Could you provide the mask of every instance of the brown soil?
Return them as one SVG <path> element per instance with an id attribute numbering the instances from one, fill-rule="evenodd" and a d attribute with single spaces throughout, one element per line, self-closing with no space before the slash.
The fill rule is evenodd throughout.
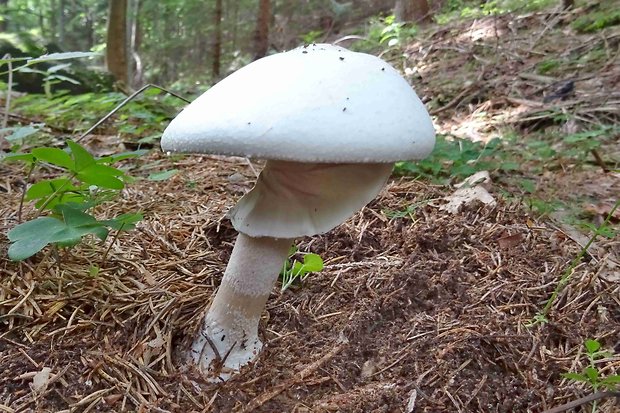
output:
<path id="1" fill-rule="evenodd" d="M 562 378 L 565 372 L 581 372 L 587 365 L 583 344 L 587 338 L 596 338 L 611 354 L 595 364 L 602 377 L 620 373 L 620 241 L 599 238 L 570 275 L 548 314 L 549 323 L 527 326 L 546 304 L 558 282 L 585 242 L 580 232 L 530 214 L 517 202 L 503 201 L 498 187 L 490 189 L 498 205 L 469 204 L 454 215 L 439 208 L 453 189 L 428 185 L 409 178 L 392 179 L 385 191 L 362 211 L 328 234 L 300 240 L 300 250 L 321 254 L 327 268 L 281 294 L 277 288 L 270 299 L 260 328 L 265 347 L 258 361 L 225 384 L 211 384 L 181 362 L 177 351 L 186 347 L 220 281 L 236 235 L 224 214 L 256 179 L 244 159 L 193 156 L 170 160 L 154 153 L 139 161 L 132 174 L 143 177 L 155 169 L 179 168 L 179 173 L 166 182 L 141 181 L 124 190 L 121 202 L 99 213 L 103 215 L 140 210 L 146 215 L 138 228 L 102 245 L 92 239 L 56 257 L 49 249 L 20 264 L 8 261 L 6 231 L 15 226 L 24 173 L 14 164 L 0 164 L 0 227 L 0 412 L 82 412 L 93 411 L 192 412 L 543 412 L 593 393 L 589 386 Z M 430 62 L 423 74 L 425 95 L 435 90 L 433 109 L 444 133 L 476 119 L 469 131 L 485 138 L 512 121 L 529 131 L 557 113 L 538 107 L 531 97 L 547 90 L 537 83 L 549 80 L 529 77 L 507 88 L 506 75 L 520 71 L 499 58 L 480 72 L 497 76 L 477 78 L 485 87 L 466 88 L 436 62 L 460 68 L 465 62 L 460 51 L 449 58 L 452 48 L 484 48 L 486 44 L 459 40 L 455 32 L 484 33 L 484 21 L 496 22 L 492 33 L 505 31 L 516 36 L 526 22 L 544 27 L 561 43 L 555 14 L 533 15 L 521 19 L 501 18 L 457 25 L 428 37 L 429 55 L 421 48 L 411 58 Z M 576 176 L 574 167 L 545 177 L 547 188 L 569 198 L 582 193 L 602 199 L 617 199 L 618 175 L 597 175 L 592 169 Z M 577 83 L 578 100 L 557 101 L 553 111 L 572 111 L 588 121 L 596 121 L 587 110 L 593 107 L 618 108 L 600 97 L 619 80 L 616 66 L 602 65 L 598 83 Z M 598 399 L 598 412 L 620 412 L 614 397 Z M 514 48 L 499 47 L 498 57 L 522 52 L 512 37 L 501 37 Z M 52 370 L 41 388 L 33 387 L 45 366 Z M 577 402 L 578 407 L 561 411 L 590 412 L 593 405 Z M 554 43 L 530 37 L 531 48 Z M 513 117 L 499 121 L 500 114 L 514 108 Z M 484 109 L 489 116 L 481 121 L 476 115 Z M 617 36 L 605 45 L 618 48 Z M 613 113 L 603 111 L 601 116 L 612 119 Z"/>
<path id="2" fill-rule="evenodd" d="M 254 178 L 243 160 L 193 157 L 176 163 L 183 171 L 165 183 L 150 183 L 128 190 L 118 210 L 143 209 L 148 219 L 115 243 L 101 273 L 89 276 L 88 265 L 100 263 L 105 247 L 93 242 L 62 254 L 58 267 L 48 255 L 20 264 L 8 262 L 3 244 L 0 349 L 0 397 L 7 411 L 87 411 L 186 411 L 407 412 L 410 400 L 416 411 L 538 412 L 588 393 L 586 388 L 563 379 L 562 372 L 581 370 L 585 362 L 581 349 L 585 338 L 596 337 L 607 348 L 620 353 L 619 288 L 601 255 L 579 265 L 551 311 L 549 324 L 530 328 L 525 326 L 542 307 L 579 246 L 558 229 L 529 217 L 516 205 L 501 203 L 492 208 L 473 204 L 455 215 L 439 210 L 445 190 L 405 179 L 391 182 L 380 197 L 342 226 L 325 235 L 301 240 L 301 250 L 317 252 L 327 261 L 326 269 L 284 293 L 273 292 L 261 328 L 266 347 L 258 362 L 226 384 L 208 384 L 196 373 L 182 369 L 173 349 L 182 348 L 218 284 L 236 234 L 223 215 Z M 19 190 L 14 180 L 3 203 L 6 227 L 12 226 Z M 44 391 L 32 392 L 33 375 L 44 367 L 51 367 L 52 379 Z M 609 375 L 620 368 L 620 359 L 614 356 L 598 365 Z M 389 211 L 399 211 L 410 205 L 421 205 L 407 217 L 388 219 Z M 609 401 L 599 411 L 614 412 Z"/>

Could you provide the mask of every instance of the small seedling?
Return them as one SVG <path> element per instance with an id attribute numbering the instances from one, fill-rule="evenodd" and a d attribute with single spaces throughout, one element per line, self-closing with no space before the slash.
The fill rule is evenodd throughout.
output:
<path id="1" fill-rule="evenodd" d="M 38 212 L 35 219 L 19 224 L 7 233 L 11 244 L 8 251 L 10 259 L 17 261 L 23 260 L 35 254 L 49 244 L 61 247 L 69 247 L 78 244 L 85 235 L 92 234 L 102 240 L 106 239 L 110 229 L 120 232 L 132 229 L 143 216 L 138 213 L 120 215 L 112 219 L 99 220 L 88 212 L 97 206 L 118 196 L 130 178 L 125 172 L 110 165 L 116 162 L 141 155 L 143 151 L 130 152 L 96 159 L 82 146 L 72 141 L 68 141 L 68 150 L 46 147 L 36 148 L 28 153 L 15 153 L 4 156 L 3 161 L 23 161 L 28 167 L 28 178 L 36 168 L 45 165 L 61 172 L 52 178 L 38 181 L 25 190 L 23 200 L 33 201 Z M 49 216 L 40 216 L 45 212 L 49 212 Z"/>
<path id="2" fill-rule="evenodd" d="M 322 259 L 318 254 L 308 253 L 303 255 L 303 262 L 300 262 L 292 258 L 298 251 L 297 247 L 292 246 L 289 252 L 289 259 L 287 259 L 280 274 L 282 282 L 281 292 L 285 291 L 288 288 L 297 280 L 303 281 L 313 272 L 319 272 L 325 267 Z"/>
<path id="3" fill-rule="evenodd" d="M 620 199 L 618 199 L 609 213 L 601 225 L 596 228 L 593 234 L 577 256 L 572 261 L 562 275 L 550 297 L 547 301 L 543 309 L 530 320 L 526 325 L 528 327 L 533 327 L 539 324 L 544 324 L 548 322 L 548 315 L 558 296 L 564 289 L 568 283 L 572 275 L 574 270 L 581 261 L 587 254 L 590 247 L 598 237 L 603 236 L 609 233 L 609 223 L 615 212 L 620 206 Z"/>
<path id="4" fill-rule="evenodd" d="M 587 339 L 584 344 L 588 361 L 588 366 L 583 369 L 581 373 L 570 372 L 562 374 L 563 377 L 577 382 L 588 383 L 594 392 L 601 390 L 615 391 L 620 384 L 620 375 L 616 374 L 602 377 L 596 366 L 596 361 L 603 358 L 610 357 L 612 353 L 608 351 L 602 350 L 600 342 L 594 339 Z M 593 400 L 592 413 L 596 412 L 597 407 L 596 400 Z"/>
<path id="5" fill-rule="evenodd" d="M 480 171 L 498 169 L 514 170 L 515 166 L 513 163 L 503 163 L 496 160 L 502 150 L 500 139 L 494 139 L 485 144 L 457 138 L 449 139 L 443 136 L 439 135 L 436 140 L 435 148 L 429 157 L 416 162 L 404 161 L 396 163 L 394 170 L 396 174 L 405 175 L 413 175 L 439 183 L 446 183 L 452 180 L 461 180 Z"/>

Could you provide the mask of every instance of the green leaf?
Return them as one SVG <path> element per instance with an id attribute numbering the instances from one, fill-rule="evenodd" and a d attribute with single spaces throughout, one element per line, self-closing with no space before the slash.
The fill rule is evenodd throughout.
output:
<path id="1" fill-rule="evenodd" d="M 600 381 L 602 382 L 600 383 L 607 385 L 611 385 L 620 384 L 620 375 L 613 375 L 611 376 L 606 377 Z"/>
<path id="2" fill-rule="evenodd" d="M 123 160 L 136 158 L 148 153 L 150 150 L 143 149 L 129 152 L 125 152 L 109 156 L 103 157 L 97 160 L 97 163 L 102 164 L 111 164 Z"/>
<path id="3" fill-rule="evenodd" d="M 97 222 L 96 218 L 91 215 L 86 213 L 79 209 L 67 204 L 61 204 L 55 210 L 61 213 L 67 226 L 75 227 L 86 226 L 93 224 Z"/>
<path id="4" fill-rule="evenodd" d="M 55 209 L 62 214 L 65 226 L 50 237 L 51 242 L 57 243 L 61 246 L 73 246 L 80 242 L 81 239 L 84 235 L 93 234 L 104 241 L 107 236 L 109 231 L 104 227 L 104 223 L 97 221 L 96 218 L 84 212 L 77 208 L 67 204 L 60 204 Z"/>
<path id="5" fill-rule="evenodd" d="M 123 175 L 123 172 L 115 168 L 106 165 L 96 164 L 92 164 L 77 173 L 76 178 L 81 181 L 88 184 L 110 189 L 115 189 L 119 190 L 124 188 L 124 182 L 115 177 Z"/>
<path id="6" fill-rule="evenodd" d="M 601 348 L 601 344 L 596 340 L 592 339 L 589 339 L 585 340 L 584 345 L 586 349 L 589 354 L 592 354 L 596 352 Z"/>
<path id="7" fill-rule="evenodd" d="M 34 59 L 31 59 L 27 62 L 30 64 L 43 62 L 55 60 L 61 60 L 81 58 L 94 57 L 99 55 L 98 53 L 90 52 L 66 52 L 64 53 L 53 53 L 44 55 Z"/>
<path id="8" fill-rule="evenodd" d="M 74 167 L 71 169 L 75 172 L 78 172 L 90 166 L 91 165 L 95 164 L 95 160 L 93 156 L 84 148 L 78 144 L 70 140 L 66 142 L 71 150 L 71 155 L 74 161 Z"/>
<path id="9" fill-rule="evenodd" d="M 110 220 L 102 221 L 105 225 L 113 229 L 127 231 L 135 228 L 135 224 L 143 219 L 143 215 L 140 213 L 128 214 L 122 214 L 115 218 Z"/>
<path id="10" fill-rule="evenodd" d="M 534 193 L 536 190 L 536 185 L 534 181 L 532 180 L 527 179 L 523 179 L 519 181 L 519 184 L 524 191 L 530 193 Z"/>
<path id="11" fill-rule="evenodd" d="M 13 154 L 8 154 L 0 158 L 0 160 L 9 162 L 16 161 L 22 161 L 31 164 L 37 161 L 36 160 L 36 159 L 32 154 L 28 153 L 15 153 Z"/>
<path id="12" fill-rule="evenodd" d="M 583 382 L 587 382 L 589 381 L 587 377 L 585 375 L 578 373 L 570 372 L 568 373 L 564 373 L 561 375 L 565 378 L 577 381 Z"/>
<path id="13" fill-rule="evenodd" d="M 8 128 L 3 129 L 3 131 L 12 131 L 12 134 L 5 137 L 6 140 L 12 143 L 15 142 L 20 141 L 27 137 L 39 132 L 39 125 L 34 126 L 30 125 L 28 126 Z"/>
<path id="14" fill-rule="evenodd" d="M 70 155 L 66 152 L 58 148 L 34 148 L 31 152 L 37 159 L 59 166 L 69 169 L 72 169 L 74 163 Z"/>
<path id="15" fill-rule="evenodd" d="M 309 272 L 318 272 L 324 269 L 324 264 L 322 258 L 316 254 L 310 253 L 305 255 L 304 256 L 304 269 Z"/>
<path id="16" fill-rule="evenodd" d="M 60 189 L 60 192 L 64 192 L 76 189 L 71 183 L 69 179 L 65 178 L 59 178 L 55 179 L 47 180 L 40 181 L 32 185 L 26 192 L 25 199 L 30 200 L 46 197 L 52 194 Z"/>
<path id="17" fill-rule="evenodd" d="M 519 170 L 520 166 L 520 164 L 516 162 L 512 162 L 508 161 L 500 164 L 499 168 L 505 171 L 510 171 Z"/>
<path id="18" fill-rule="evenodd" d="M 591 383 L 595 383 L 598 382 L 598 377 L 599 375 L 598 370 L 592 367 L 586 367 L 584 370 L 585 375 L 586 375 Z"/>
<path id="19" fill-rule="evenodd" d="M 150 174 L 147 179 L 153 181 L 163 181 L 168 179 L 175 175 L 178 171 L 177 169 L 171 169 L 173 170 L 168 170 L 154 173 Z"/>
<path id="20" fill-rule="evenodd" d="M 32 59 L 32 57 L 16 57 L 14 58 L 1 58 L 0 61 L 0 65 L 5 64 L 11 62 L 17 62 Z"/>
<path id="21" fill-rule="evenodd" d="M 57 232 L 62 230 L 65 225 L 58 219 L 51 217 L 41 217 L 34 220 L 23 223 L 13 228 L 7 235 L 9 239 L 12 243 L 8 250 L 9 258 L 14 261 L 18 261 L 26 259 L 35 254 L 51 242 L 53 235 Z"/>
<path id="22" fill-rule="evenodd" d="M 323 261 L 319 255 L 310 253 L 311 254 L 305 254 L 304 257 L 303 263 L 296 261 L 294 262 L 292 270 L 292 274 L 295 276 L 299 275 L 302 276 L 310 272 L 317 272 L 323 270 Z"/>

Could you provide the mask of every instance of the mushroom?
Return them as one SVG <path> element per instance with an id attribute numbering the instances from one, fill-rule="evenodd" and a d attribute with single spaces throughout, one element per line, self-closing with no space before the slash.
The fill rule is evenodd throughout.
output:
<path id="1" fill-rule="evenodd" d="M 257 357 L 262 347 L 258 334 L 258 324 L 267 300 L 295 238 L 324 233 L 339 225 L 377 196 L 387 181 L 396 160 L 422 159 L 431 152 L 434 145 L 434 128 L 426 109 L 410 86 L 393 67 L 377 57 L 326 44 L 317 44 L 302 47 L 255 61 L 219 82 L 184 109 L 167 127 L 161 139 L 161 148 L 167 152 L 204 153 L 239 156 L 267 160 L 255 186 L 227 214 L 239 233 L 219 288 L 189 353 L 188 360 L 209 376 L 224 380 Z"/>

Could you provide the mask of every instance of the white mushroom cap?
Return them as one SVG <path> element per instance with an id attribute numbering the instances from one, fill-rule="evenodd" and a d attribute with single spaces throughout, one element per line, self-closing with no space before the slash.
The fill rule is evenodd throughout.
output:
<path id="1" fill-rule="evenodd" d="M 376 163 L 423 158 L 431 152 L 434 145 L 434 129 L 427 111 L 411 87 L 394 68 L 384 61 L 372 55 L 353 52 L 337 46 L 318 44 L 302 47 L 258 60 L 232 74 L 214 86 L 189 105 L 172 121 L 163 134 L 161 144 L 163 151 L 209 153 L 288 161 L 335 163 Z"/>

